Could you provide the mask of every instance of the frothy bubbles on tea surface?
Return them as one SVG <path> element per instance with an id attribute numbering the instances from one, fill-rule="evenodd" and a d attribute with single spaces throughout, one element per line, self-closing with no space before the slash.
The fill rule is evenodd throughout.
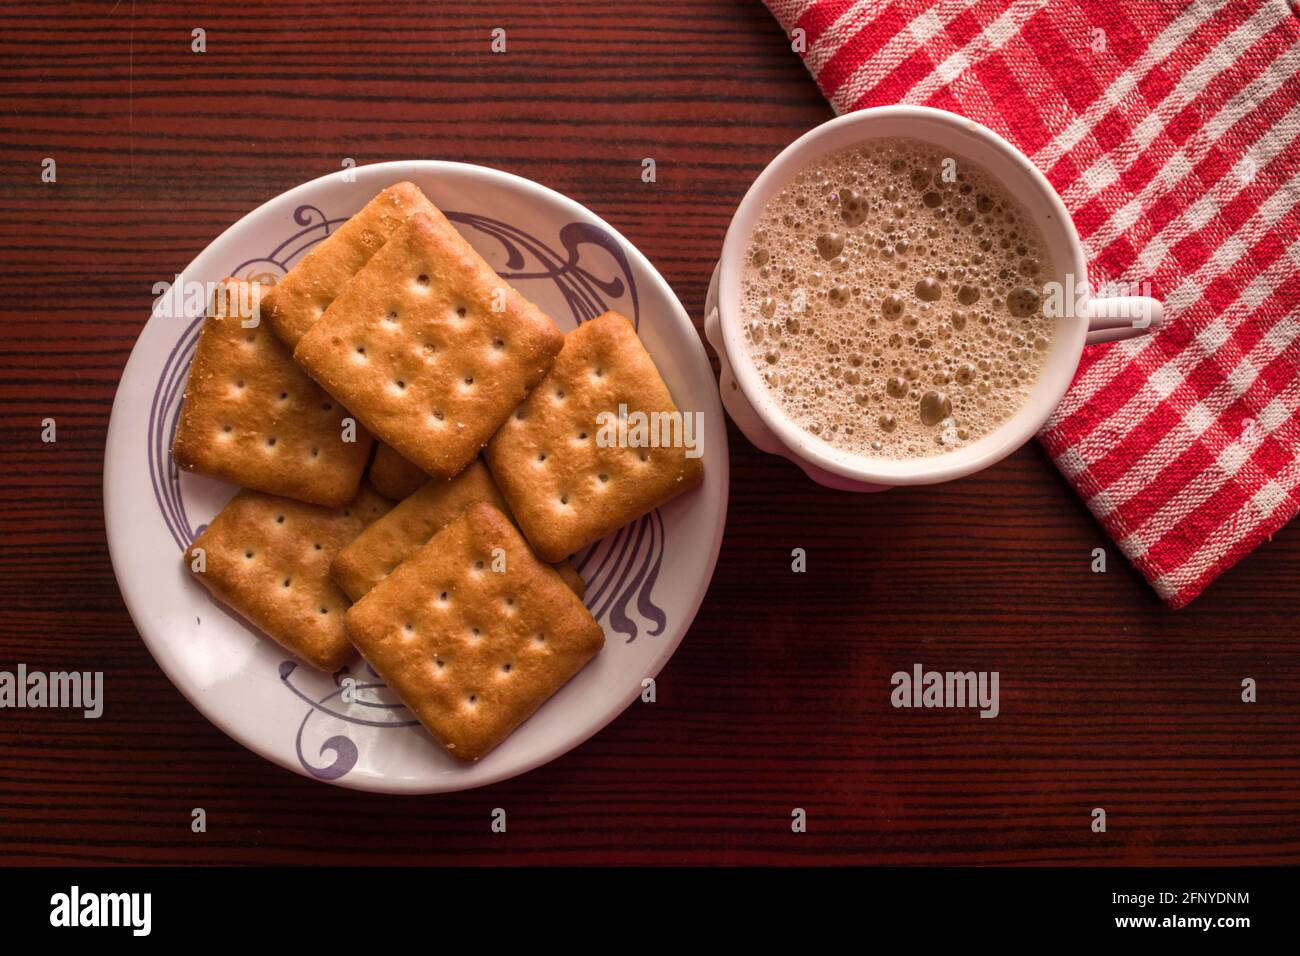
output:
<path id="1" fill-rule="evenodd" d="M 803 170 L 767 204 L 749 240 L 741 283 L 746 338 L 752 361 L 780 406 L 800 427 L 853 454 L 899 459 L 931 456 L 971 443 L 996 430 L 1024 404 L 1044 366 L 1055 335 L 1055 322 L 1043 313 L 1044 284 L 1056 278 L 1043 237 L 1007 189 L 974 164 L 915 140 L 883 139 L 833 153 Z"/>

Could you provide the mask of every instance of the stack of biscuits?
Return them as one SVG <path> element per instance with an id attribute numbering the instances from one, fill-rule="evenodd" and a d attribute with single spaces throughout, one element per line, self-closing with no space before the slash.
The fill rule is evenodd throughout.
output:
<path id="1" fill-rule="evenodd" d="M 384 190 L 266 291 L 233 278 L 221 282 L 198 343 L 172 449 L 177 466 L 242 486 L 186 553 L 186 567 L 217 598 L 304 661 L 328 672 L 344 667 L 358 650 L 450 755 L 476 761 L 496 746 L 602 649 L 603 632 L 582 601 L 584 582 L 569 560 L 573 554 L 701 482 L 704 466 L 677 447 L 626 447 L 597 440 L 598 417 L 624 409 L 678 415 L 668 390 L 628 319 L 610 311 L 563 335 L 550 318 L 497 275 L 415 185 L 403 182 Z"/>

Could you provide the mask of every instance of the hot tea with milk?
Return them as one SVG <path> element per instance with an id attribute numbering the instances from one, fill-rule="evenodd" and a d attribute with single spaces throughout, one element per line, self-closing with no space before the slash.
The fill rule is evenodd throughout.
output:
<path id="1" fill-rule="evenodd" d="M 998 429 L 1026 402 L 1052 348 L 1056 320 L 1044 314 L 1044 285 L 1057 279 L 1043 236 L 1010 192 L 981 167 L 934 146 L 909 139 L 878 139 L 835 152 L 804 168 L 768 202 L 749 237 L 741 280 L 741 302 L 748 353 L 775 401 L 797 425 L 836 447 L 867 457 L 901 459 L 933 456 L 974 442 Z"/>

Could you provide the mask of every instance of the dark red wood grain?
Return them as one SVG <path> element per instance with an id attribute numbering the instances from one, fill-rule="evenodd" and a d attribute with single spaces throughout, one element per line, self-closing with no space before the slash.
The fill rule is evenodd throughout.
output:
<path id="1" fill-rule="evenodd" d="M 527 776 L 480 791 L 419 799 L 359 794 L 299 778 L 248 753 L 205 722 L 155 666 L 125 612 L 107 556 L 101 506 L 102 453 L 115 384 L 152 303 L 152 290 L 250 208 L 341 163 L 440 157 L 501 167 L 563 191 L 607 219 L 649 256 L 697 318 L 730 213 L 755 175 L 784 144 L 831 113 L 758 0 L 565 0 L 549 3 L 423 2 L 121 3 L 0 5 L 0 276 L 0 668 L 105 670 L 110 712 L 98 722 L 59 712 L 0 711 L 0 861 L 16 862 L 647 863 L 1300 863 L 1300 532 L 1291 526 L 1181 612 L 1168 612 L 1124 561 L 1043 454 L 1031 446 L 984 474 L 946 486 L 858 497 L 824 490 L 731 431 L 732 501 L 716 577 L 692 630 L 659 679 L 657 703 L 637 704 L 586 745 Z M 916 663 L 1000 671 L 1002 715 L 891 709 L 889 675 Z M 1093 547 L 1109 549 L 1109 573 L 1089 572 Z M 58 419 L 58 444 L 39 442 L 42 418 Z M 808 573 L 790 573 L 791 548 L 808 549 Z M 1259 681 L 1259 703 L 1240 703 L 1240 680 Z M 490 30 L 507 29 L 508 53 L 489 52 Z M 209 832 L 191 833 L 190 809 L 207 809 Z M 57 158 L 58 184 L 40 182 L 40 161 Z M 508 810 L 508 834 L 489 832 L 494 807 Z M 1091 833 L 1089 812 L 1106 807 L 1109 832 Z M 791 808 L 807 809 L 808 833 L 791 833 Z M 207 54 L 190 53 L 192 28 L 207 30 Z M 658 182 L 641 182 L 642 158 L 656 159 Z"/>

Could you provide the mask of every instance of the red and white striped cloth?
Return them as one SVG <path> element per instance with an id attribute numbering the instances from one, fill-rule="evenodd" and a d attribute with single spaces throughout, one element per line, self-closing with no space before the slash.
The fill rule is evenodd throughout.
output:
<path id="1" fill-rule="evenodd" d="M 1300 507 L 1300 274 L 1300 25 L 1285 0 L 1216 3 L 1095 0 L 766 0 L 837 113 L 891 103 L 923 104 L 963 114 L 996 130 L 1028 155 L 1048 177 L 1071 211 L 1089 254 L 1093 282 L 1150 283 L 1151 293 L 1165 302 L 1168 325 L 1157 335 L 1088 349 L 1068 395 L 1039 436 L 1046 449 L 1118 545 L 1171 607 L 1183 607 L 1218 576 L 1289 520 Z"/>

